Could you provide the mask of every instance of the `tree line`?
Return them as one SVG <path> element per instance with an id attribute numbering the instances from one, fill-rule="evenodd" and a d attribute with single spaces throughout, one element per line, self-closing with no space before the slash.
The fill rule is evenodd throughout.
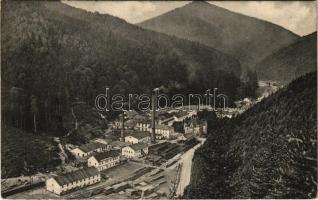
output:
<path id="1" fill-rule="evenodd" d="M 203 91 L 207 88 L 217 87 L 229 95 L 232 101 L 247 95 L 253 95 L 257 81 L 254 75 L 248 75 L 246 81 L 242 81 L 239 77 L 240 69 L 239 63 L 232 59 L 220 55 L 208 48 L 185 40 L 181 40 L 141 29 L 114 17 L 87 12 L 64 5 L 59 2 L 22 2 L 2 1 L 2 7 L 6 10 L 2 14 L 2 34 L 1 41 L 2 47 L 1 72 L 2 84 L 2 125 L 15 127 L 34 132 L 65 132 L 64 123 L 65 115 L 71 112 L 72 105 L 77 102 L 83 102 L 94 107 L 94 100 L 97 95 L 105 91 L 105 87 L 110 87 L 114 92 L 122 94 L 148 92 L 155 87 L 164 86 L 171 93 L 176 92 Z M 191 67 L 198 67 L 191 72 Z M 225 72 L 222 67 L 230 69 Z"/>

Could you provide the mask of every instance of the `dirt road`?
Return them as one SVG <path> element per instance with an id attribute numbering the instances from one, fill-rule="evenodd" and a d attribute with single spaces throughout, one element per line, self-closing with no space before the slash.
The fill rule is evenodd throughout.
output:
<path id="1" fill-rule="evenodd" d="M 179 162 L 180 163 L 182 164 L 180 179 L 177 189 L 176 194 L 178 196 L 182 196 L 184 191 L 185 187 L 189 185 L 191 176 L 192 162 L 195 150 L 200 147 L 204 143 L 206 139 L 200 139 L 200 144 L 197 145 L 191 149 L 181 156 L 181 158 Z"/>

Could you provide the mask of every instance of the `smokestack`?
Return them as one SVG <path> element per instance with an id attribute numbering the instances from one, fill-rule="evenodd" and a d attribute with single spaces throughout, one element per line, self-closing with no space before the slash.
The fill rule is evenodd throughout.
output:
<path id="1" fill-rule="evenodd" d="M 125 138 L 124 131 L 124 110 L 122 113 L 122 118 L 121 122 L 122 120 L 121 127 L 121 136 L 120 140 L 123 141 L 124 141 L 124 136 Z"/>
<path id="2" fill-rule="evenodd" d="M 154 143 L 155 143 L 155 138 L 156 140 L 155 135 L 155 115 L 156 105 L 155 107 L 156 97 L 154 93 L 152 96 L 152 124 L 151 128 L 152 127 L 151 142 Z"/>

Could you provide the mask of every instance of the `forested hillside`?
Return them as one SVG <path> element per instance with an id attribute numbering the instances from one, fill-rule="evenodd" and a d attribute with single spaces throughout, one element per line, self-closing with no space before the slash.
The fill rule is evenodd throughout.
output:
<path id="1" fill-rule="evenodd" d="M 256 69 L 260 79 L 265 80 L 272 80 L 279 81 L 283 83 L 287 83 L 296 78 L 302 75 L 317 69 L 317 32 L 313 33 L 300 38 L 295 42 L 288 46 L 280 49 L 271 55 L 267 57 L 262 61 L 256 65 Z"/>
<path id="2" fill-rule="evenodd" d="M 125 94 L 129 92 L 141 93 L 148 92 L 155 87 L 163 86 L 171 91 L 203 91 L 209 88 L 218 87 L 221 92 L 229 96 L 230 100 L 254 93 L 249 85 L 256 82 L 242 83 L 239 78 L 241 73 L 240 63 L 232 57 L 204 45 L 149 31 L 127 23 L 123 20 L 111 16 L 88 12 L 68 6 L 60 2 L 44 2 L 32 1 L 28 2 L 2 1 L 2 28 L 1 33 L 2 57 L 1 62 L 2 94 L 2 126 L 12 126 L 35 132 L 42 131 L 59 133 L 66 133 L 65 125 L 65 115 L 69 115 L 74 102 L 83 102 L 93 107 L 95 95 L 105 91 L 106 86 L 110 87 L 112 92 Z"/>
<path id="3" fill-rule="evenodd" d="M 317 193 L 317 94 L 317 74 L 313 72 L 294 81 L 284 88 L 260 102 L 236 118 L 228 121 L 221 121 L 213 127 L 209 127 L 209 133 L 206 143 L 196 151 L 192 168 L 191 183 L 185 193 L 185 198 L 285 198 L 315 198 Z"/>
<path id="4" fill-rule="evenodd" d="M 2 128 L 1 133 L 1 178 L 4 179 L 10 177 L 14 177 L 22 175 L 29 175 L 34 174 L 38 172 L 44 172 L 52 169 L 61 163 L 61 161 L 58 154 L 59 150 L 56 142 L 54 142 L 52 137 L 43 136 L 35 135 L 31 133 L 18 129 L 14 128 Z"/>
<path id="5" fill-rule="evenodd" d="M 299 36 L 275 24 L 251 17 L 247 16 L 216 6 L 204 1 L 195 1 L 186 5 L 140 23 L 138 25 L 145 28 L 198 42 L 209 46 L 231 55 L 239 60 L 243 69 L 254 69 L 255 65 L 264 58 L 280 48 L 285 46 L 296 40 Z"/>

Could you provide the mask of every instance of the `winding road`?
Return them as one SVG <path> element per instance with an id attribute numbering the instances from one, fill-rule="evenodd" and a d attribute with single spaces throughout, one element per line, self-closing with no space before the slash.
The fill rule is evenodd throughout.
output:
<path id="1" fill-rule="evenodd" d="M 182 196 L 187 185 L 188 186 L 190 183 L 191 176 L 192 162 L 195 150 L 201 146 L 202 145 L 203 145 L 206 140 L 206 139 L 201 138 L 200 141 L 200 143 L 196 145 L 196 146 L 189 150 L 181 156 L 181 158 L 179 162 L 182 166 L 181 169 L 181 173 L 179 182 L 176 193 L 176 196 Z"/>

